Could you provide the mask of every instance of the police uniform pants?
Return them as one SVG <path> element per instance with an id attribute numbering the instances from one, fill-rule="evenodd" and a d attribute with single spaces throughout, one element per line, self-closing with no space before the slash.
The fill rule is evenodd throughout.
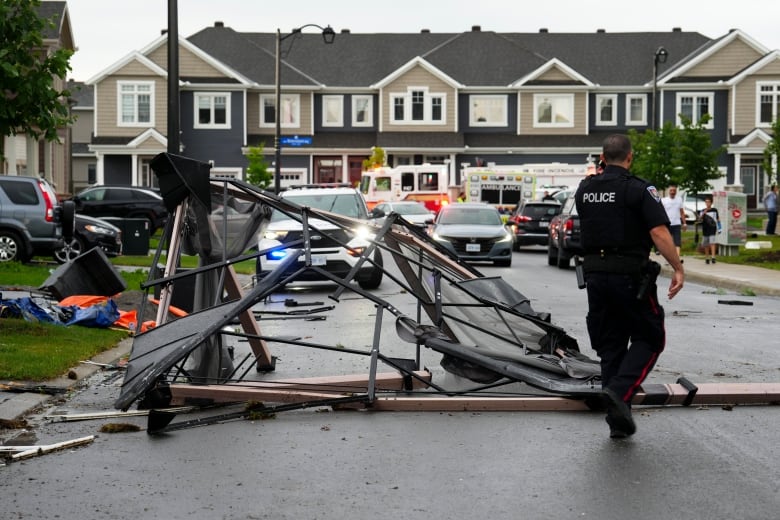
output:
<path id="1" fill-rule="evenodd" d="M 586 274 L 588 300 L 589 308 L 586 320 L 591 345 L 600 358 L 603 388 L 609 388 L 626 402 L 630 401 L 652 369 L 665 345 L 664 310 L 658 303 L 656 286 L 652 283 L 642 301 L 637 299 L 638 281 L 635 276 L 604 272 L 591 272 Z"/>

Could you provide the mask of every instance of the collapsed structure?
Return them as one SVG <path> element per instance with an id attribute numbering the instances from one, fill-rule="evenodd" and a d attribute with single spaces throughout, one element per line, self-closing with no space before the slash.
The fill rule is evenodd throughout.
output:
<path id="1" fill-rule="evenodd" d="M 346 277 L 336 277 L 312 263 L 311 244 L 324 238 L 348 248 L 346 243 L 366 222 L 295 204 L 236 179 L 209 179 L 208 165 L 170 154 L 159 154 L 151 164 L 172 217 L 154 259 L 155 266 L 167 247 L 167 263 L 162 273 L 153 268 L 145 288 L 161 291 L 157 327 L 136 335 L 122 388 L 114 406 L 125 410 L 134 404 L 156 410 L 171 406 L 260 401 L 253 411 L 274 411 L 315 406 L 385 410 L 486 410 L 583 409 L 599 406 L 601 392 L 599 363 L 580 353 L 577 342 L 547 314 L 536 312 L 526 297 L 499 277 L 484 277 L 473 267 L 456 259 L 398 214 L 391 214 L 381 227 L 372 228 L 369 248 L 352 252 L 361 258 Z M 266 314 L 257 307 L 308 270 L 316 270 L 337 287 L 328 297 L 338 304 L 345 290 L 374 304 L 374 324 L 356 346 L 266 333 L 259 324 Z M 775 385 L 750 388 L 709 385 L 698 387 L 683 379 L 672 385 L 645 385 L 634 401 L 638 404 L 679 404 L 727 402 L 766 402 L 779 399 Z M 281 247 L 287 252 L 283 265 L 262 278 L 244 295 L 232 266 L 271 251 L 246 253 L 275 210 L 301 222 L 301 233 L 288 236 Z M 290 377 L 293 370 L 276 371 L 276 358 L 271 351 L 278 346 L 295 346 L 327 355 L 356 356 L 365 359 L 366 373 L 351 374 L 348 369 L 311 377 Z M 392 283 L 411 300 L 410 306 L 393 304 L 376 291 L 365 291 L 350 282 L 364 261 L 383 269 L 385 284 Z M 180 285 L 195 278 L 192 313 L 168 321 L 171 297 Z M 422 347 L 441 354 L 441 365 L 451 377 L 439 382 L 420 361 Z M 174 414 L 150 413 L 149 433 L 165 431 Z M 334 306 L 315 305 L 289 313 L 286 318 L 312 318 Z M 177 268 L 180 254 L 198 255 L 199 267 L 182 272 Z M 386 355 L 390 344 L 396 350 L 404 343 L 409 354 L 402 357 Z M 331 223 L 338 231 L 317 228 L 317 221 Z"/>

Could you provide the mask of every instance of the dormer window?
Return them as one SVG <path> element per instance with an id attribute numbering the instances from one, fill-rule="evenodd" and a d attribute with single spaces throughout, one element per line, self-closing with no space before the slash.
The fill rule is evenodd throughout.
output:
<path id="1" fill-rule="evenodd" d="M 117 81 L 118 97 L 117 109 L 118 107 L 117 122 L 117 126 L 150 127 L 154 126 L 154 82 L 148 81 L 129 82 L 127 81 Z"/>
<path id="2" fill-rule="evenodd" d="M 410 87 L 406 93 L 400 93 L 390 94 L 391 123 L 400 124 L 445 124 L 446 95 L 442 93 L 430 93 L 426 87 Z"/>

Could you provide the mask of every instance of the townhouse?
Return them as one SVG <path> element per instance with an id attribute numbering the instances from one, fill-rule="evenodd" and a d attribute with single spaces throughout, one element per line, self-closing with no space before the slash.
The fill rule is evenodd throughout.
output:
<path id="1" fill-rule="evenodd" d="M 719 159 L 724 178 L 717 188 L 727 186 L 747 192 L 749 208 L 758 207 L 767 180 L 761 165 L 771 125 L 780 107 L 780 52 L 768 49 L 738 29 L 714 39 L 697 33 L 681 31 L 636 33 L 553 33 L 543 29 L 534 33 L 497 33 L 475 26 L 463 33 L 355 33 L 342 29 L 331 44 L 324 44 L 321 32 L 310 28 L 284 38 L 280 51 L 281 185 L 306 182 L 358 182 L 363 160 L 375 145 L 386 150 L 390 165 L 433 163 L 449 164 L 450 184 L 459 184 L 461 167 L 492 164 L 509 165 L 556 162 L 581 165 L 598 156 L 603 137 L 610 133 L 659 127 L 684 113 L 696 121 L 706 113 L 713 117 L 707 127 L 714 145 L 726 144 L 727 152 Z M 277 33 L 239 33 L 219 22 L 179 41 L 181 154 L 212 164 L 212 175 L 242 176 L 247 166 L 246 149 L 262 144 L 269 162 L 273 161 L 276 119 L 275 74 Z M 93 93 L 93 129 L 87 153 L 92 155 L 90 183 L 155 185 L 149 161 L 166 148 L 167 94 L 167 35 L 163 34 L 149 45 L 116 61 L 86 83 Z"/>

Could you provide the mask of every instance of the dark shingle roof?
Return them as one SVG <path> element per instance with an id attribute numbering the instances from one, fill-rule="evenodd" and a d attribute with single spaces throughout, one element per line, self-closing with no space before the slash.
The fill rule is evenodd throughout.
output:
<path id="1" fill-rule="evenodd" d="M 68 80 L 67 87 L 70 93 L 70 98 L 75 102 L 73 107 L 86 108 L 94 107 L 94 87 L 91 85 L 86 85 L 85 83 L 72 80 Z"/>
<path id="2" fill-rule="evenodd" d="M 46 24 L 42 35 L 44 39 L 59 39 L 60 34 L 59 33 L 67 2 L 63 1 L 45 1 L 40 3 L 37 10 L 38 14 L 42 19 L 49 20 L 53 20 L 55 26 L 51 27 L 47 24 Z"/>
<path id="3" fill-rule="evenodd" d="M 501 33 L 474 30 L 462 33 L 379 33 L 363 34 L 348 32 L 339 33 L 332 44 L 324 45 L 320 31 L 307 31 L 283 40 L 282 45 L 282 76 L 284 85 L 314 86 L 320 84 L 332 87 L 368 87 L 392 74 L 405 64 L 417 57 L 423 58 L 459 83 L 468 86 L 506 86 L 528 74 L 553 59 L 557 59 L 595 84 L 605 86 L 644 85 L 652 81 L 654 54 L 662 46 L 669 51 L 669 61 L 659 65 L 659 74 L 705 49 L 714 41 L 699 33 L 676 30 L 669 32 L 613 33 L 602 32 L 588 33 Z M 273 86 L 276 33 L 240 33 L 226 27 L 208 27 L 189 37 L 192 43 L 260 85 Z"/>

